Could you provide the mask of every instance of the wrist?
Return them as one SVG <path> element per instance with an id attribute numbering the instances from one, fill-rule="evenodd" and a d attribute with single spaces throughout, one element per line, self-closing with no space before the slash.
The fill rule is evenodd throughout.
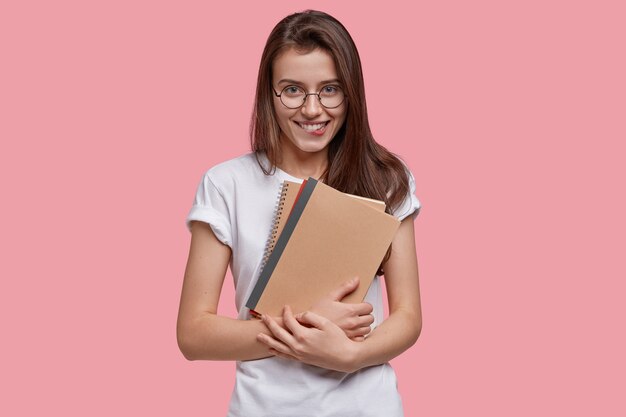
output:
<path id="1" fill-rule="evenodd" d="M 357 371 L 362 368 L 363 358 L 364 355 L 365 341 L 352 341 L 351 339 L 346 357 L 348 359 L 346 364 L 348 369 L 347 372 L 351 373 Z"/>

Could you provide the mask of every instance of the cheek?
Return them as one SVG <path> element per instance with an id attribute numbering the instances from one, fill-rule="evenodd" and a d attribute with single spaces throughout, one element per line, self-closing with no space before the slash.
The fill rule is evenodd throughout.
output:
<path id="1" fill-rule="evenodd" d="M 341 127 L 344 123 L 346 119 L 347 115 L 347 109 L 342 112 L 340 112 L 333 116 L 337 119 L 338 123 L 338 126 Z"/>
<path id="2" fill-rule="evenodd" d="M 284 109 L 279 109 L 275 107 L 274 109 L 276 118 L 278 122 L 282 129 L 286 127 L 290 124 L 289 119 L 291 115 L 289 112 L 284 111 Z"/>
<path id="3" fill-rule="evenodd" d="M 344 121 L 347 115 L 348 109 L 347 103 L 344 102 L 339 108 L 335 109 L 332 110 L 333 113 L 332 113 L 334 117 L 340 120 Z"/>
<path id="4" fill-rule="evenodd" d="M 280 128 L 280 130 L 286 133 L 290 131 L 291 127 L 290 125 L 290 121 L 286 118 L 282 117 L 279 117 L 278 120 L 278 124 Z"/>

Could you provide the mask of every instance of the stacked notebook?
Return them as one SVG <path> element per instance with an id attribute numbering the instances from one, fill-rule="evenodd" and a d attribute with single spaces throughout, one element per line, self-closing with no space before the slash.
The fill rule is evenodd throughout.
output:
<path id="1" fill-rule="evenodd" d="M 396 218 L 384 212 L 385 206 L 383 202 L 345 194 L 310 177 L 302 185 L 287 181 L 283 184 L 271 234 L 267 245 L 261 274 L 246 304 L 253 315 L 267 314 L 276 316 L 281 314 L 284 305 L 289 305 L 295 313 L 307 310 L 317 301 L 344 282 L 356 276 L 360 278 L 360 286 L 341 301 L 357 303 L 362 301 L 393 238 L 400 223 Z"/>

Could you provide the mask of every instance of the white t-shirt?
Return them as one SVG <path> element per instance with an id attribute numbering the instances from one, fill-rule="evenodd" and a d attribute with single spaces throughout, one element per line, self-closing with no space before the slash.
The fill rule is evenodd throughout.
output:
<path id="1" fill-rule="evenodd" d="M 394 417 L 403 415 L 395 373 L 389 363 L 365 368 L 353 373 L 343 373 L 276 357 L 237 362 L 236 381 L 231 399 L 228 417 L 326 417 L 377 416 Z M 245 304 L 259 276 L 266 242 L 270 233 L 275 207 L 284 180 L 303 182 L 279 169 L 272 175 L 264 175 L 253 152 L 214 166 L 204 174 L 187 220 L 188 227 L 193 220 L 207 222 L 219 240 L 230 247 L 232 251 L 230 266 L 234 278 L 238 319 L 248 320 L 251 316 Z M 364 300 L 373 306 L 374 328 L 383 321 L 383 300 L 380 282 L 376 276 Z M 419 211 L 420 204 L 415 195 L 415 183 L 413 175 L 409 173 L 410 192 L 393 214 L 401 220 Z M 262 152 L 258 157 L 265 166 L 269 166 L 267 159 Z"/>

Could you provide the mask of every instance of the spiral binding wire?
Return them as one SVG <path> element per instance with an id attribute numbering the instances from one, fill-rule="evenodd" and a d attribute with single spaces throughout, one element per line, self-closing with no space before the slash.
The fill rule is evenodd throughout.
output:
<path id="1" fill-rule="evenodd" d="M 283 182 L 279 195 L 278 195 L 274 210 L 274 214 L 269 235 L 264 249 L 264 253 L 261 264 L 261 269 L 264 268 L 273 250 L 278 239 L 278 233 L 279 223 L 283 215 L 286 196 L 289 185 L 287 182 Z"/>

